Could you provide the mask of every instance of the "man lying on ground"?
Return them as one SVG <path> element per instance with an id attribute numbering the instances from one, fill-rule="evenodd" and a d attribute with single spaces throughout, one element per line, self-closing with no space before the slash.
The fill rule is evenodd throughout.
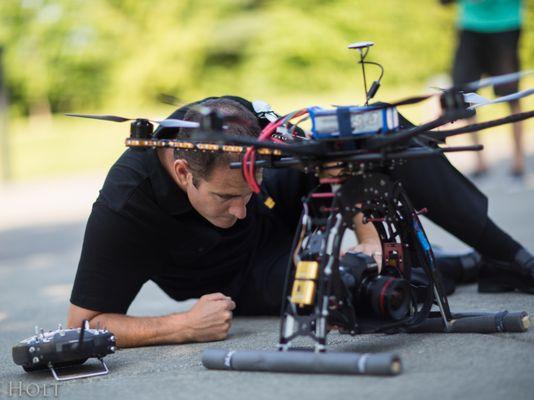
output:
<path id="1" fill-rule="evenodd" d="M 228 168 L 233 156 L 224 153 L 192 152 L 168 149 L 127 149 L 111 169 L 88 220 L 79 266 L 72 291 L 68 320 L 68 327 L 79 326 L 85 318 L 93 325 L 105 326 L 116 335 L 119 347 L 225 339 L 234 313 L 241 315 L 275 315 L 279 313 L 290 248 L 301 209 L 300 198 L 314 186 L 315 178 L 293 169 L 263 171 L 263 185 L 276 202 L 276 207 L 270 211 L 249 188 L 240 171 Z M 500 291 L 518 289 L 530 292 L 534 290 L 534 258 L 487 217 L 487 199 L 442 157 L 431 160 L 412 160 L 396 171 L 394 178 L 402 182 L 416 207 L 429 207 L 431 219 L 480 252 L 484 259 L 481 267 L 480 290 Z M 194 298 L 200 299 L 189 311 L 161 316 L 138 317 L 126 315 L 128 308 L 143 285 L 148 280 L 155 282 L 167 295 L 178 301 Z M 234 135 L 257 136 L 267 121 L 256 115 L 251 104 L 244 99 L 233 97 L 206 99 L 201 103 L 225 116 L 236 116 L 247 124 L 228 123 L 228 132 Z M 374 227 L 356 219 L 354 227 L 359 243 L 355 250 L 377 255 L 382 250 Z M 185 106 L 170 117 L 199 122 L 201 114 Z M 455 270 L 441 269 L 458 281 L 469 280 L 473 270 L 459 267 Z M 189 131 L 182 128 L 176 135 L 189 135 Z"/>

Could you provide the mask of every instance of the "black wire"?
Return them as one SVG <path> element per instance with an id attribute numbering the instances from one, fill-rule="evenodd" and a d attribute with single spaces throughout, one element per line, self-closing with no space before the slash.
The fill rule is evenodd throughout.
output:
<path id="1" fill-rule="evenodd" d="M 380 68 L 381 72 L 379 77 L 378 79 L 379 83 L 383 77 L 384 73 L 384 69 L 382 65 L 376 62 L 368 61 L 363 62 L 366 64 L 369 64 L 377 66 Z"/>
<path id="2" fill-rule="evenodd" d="M 365 57 L 366 57 L 369 50 L 367 47 L 365 50 L 360 52 L 360 63 L 362 67 L 363 80 L 364 84 L 365 98 L 365 105 L 368 105 L 368 93 L 366 77 L 365 70 Z"/>

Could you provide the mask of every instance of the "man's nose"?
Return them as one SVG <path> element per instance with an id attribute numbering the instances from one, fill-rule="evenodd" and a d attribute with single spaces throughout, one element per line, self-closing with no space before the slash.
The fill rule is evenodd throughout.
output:
<path id="1" fill-rule="evenodd" d="M 247 211 L 246 208 L 246 203 L 245 199 L 241 198 L 240 198 L 233 200 L 231 205 L 229 209 L 229 213 L 239 219 L 244 219 L 246 216 Z"/>

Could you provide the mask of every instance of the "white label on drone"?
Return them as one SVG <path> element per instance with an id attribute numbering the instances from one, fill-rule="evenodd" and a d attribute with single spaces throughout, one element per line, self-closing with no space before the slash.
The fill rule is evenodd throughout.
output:
<path id="1" fill-rule="evenodd" d="M 351 115 L 351 130 L 353 134 L 355 134 L 380 131 L 383 127 L 382 110 L 359 112 Z M 318 115 L 315 117 L 316 131 L 320 134 L 328 134 L 339 135 L 339 126 L 337 114 L 331 115 Z"/>

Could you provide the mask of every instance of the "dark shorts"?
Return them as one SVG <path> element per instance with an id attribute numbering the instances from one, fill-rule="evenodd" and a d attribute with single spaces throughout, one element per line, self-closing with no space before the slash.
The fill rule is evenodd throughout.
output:
<path id="1" fill-rule="evenodd" d="M 515 30 L 496 33 L 481 33 L 465 30 L 460 30 L 458 44 L 455 55 L 452 75 L 453 79 L 453 84 L 456 85 L 478 80 L 484 75 L 493 76 L 517 72 L 519 67 L 518 45 L 520 34 L 520 30 Z M 496 86 L 494 91 L 496 96 L 504 96 L 518 91 L 518 81 Z"/>

